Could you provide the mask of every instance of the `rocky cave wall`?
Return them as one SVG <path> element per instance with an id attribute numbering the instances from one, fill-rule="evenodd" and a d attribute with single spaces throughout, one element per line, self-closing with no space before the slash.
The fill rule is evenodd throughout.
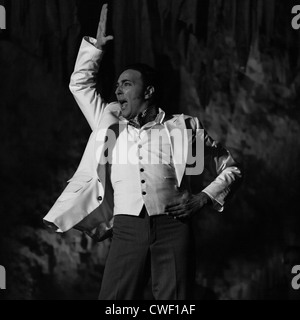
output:
<path id="1" fill-rule="evenodd" d="M 283 258 L 288 255 L 294 257 L 292 262 L 299 264 L 300 226 L 296 206 L 300 191 L 299 146 L 300 117 L 299 110 L 300 63 L 299 52 L 300 31 L 291 29 L 291 11 L 294 1 L 266 0 L 110 0 L 110 30 L 116 39 L 108 48 L 99 81 L 104 95 L 111 99 L 114 80 L 124 66 L 133 62 L 141 61 L 157 67 L 164 85 L 163 108 L 170 112 L 191 114 L 199 117 L 212 137 L 225 144 L 244 168 L 244 182 L 223 214 L 218 214 L 207 208 L 195 221 L 197 248 L 197 297 L 207 299 L 245 299 L 294 298 L 295 292 L 289 290 L 290 265 Z M 1 264 L 7 267 L 6 299 L 92 299 L 97 297 L 109 241 L 97 245 L 74 230 L 62 236 L 53 234 L 43 226 L 41 219 L 53 203 L 76 168 L 89 134 L 89 128 L 68 90 L 68 80 L 73 68 L 82 35 L 95 36 L 102 1 L 2 0 L 7 9 L 8 29 L 0 34 L 1 176 L 4 183 L 2 187 L 0 232 L 1 236 Z"/>

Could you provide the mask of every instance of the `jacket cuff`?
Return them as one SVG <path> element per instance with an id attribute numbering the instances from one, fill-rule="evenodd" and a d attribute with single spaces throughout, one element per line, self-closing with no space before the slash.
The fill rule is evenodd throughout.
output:
<path id="1" fill-rule="evenodd" d="M 202 192 L 203 192 L 209 196 L 212 201 L 213 210 L 214 208 L 216 211 L 221 212 L 224 210 L 224 202 L 219 201 L 214 198 L 206 189 L 202 190 Z"/>
<path id="2" fill-rule="evenodd" d="M 97 40 L 95 38 L 87 36 L 84 36 L 82 40 L 81 46 L 90 47 L 91 47 L 91 49 L 95 50 L 95 53 L 101 54 L 103 51 L 97 48 L 96 45 Z"/>

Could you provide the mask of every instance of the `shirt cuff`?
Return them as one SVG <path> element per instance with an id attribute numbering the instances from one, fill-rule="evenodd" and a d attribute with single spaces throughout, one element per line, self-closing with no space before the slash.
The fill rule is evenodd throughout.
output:
<path id="1" fill-rule="evenodd" d="M 102 52 L 102 50 L 98 49 L 96 46 L 97 40 L 94 38 L 92 37 L 87 36 L 83 37 L 84 40 L 95 47 L 96 49 Z"/>
<path id="2" fill-rule="evenodd" d="M 208 195 L 212 201 L 212 204 L 213 208 L 219 212 L 221 212 L 225 209 L 224 208 L 223 204 L 222 204 L 219 202 L 210 194 L 205 190 L 202 190 L 202 192 Z"/>

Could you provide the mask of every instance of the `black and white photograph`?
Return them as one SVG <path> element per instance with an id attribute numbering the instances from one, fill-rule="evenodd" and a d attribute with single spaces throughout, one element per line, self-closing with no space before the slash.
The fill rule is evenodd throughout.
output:
<path id="1" fill-rule="evenodd" d="M 0 300 L 102 300 L 100 315 L 129 315 L 135 318 L 165 314 L 172 315 L 199 315 L 198 302 L 212 300 L 300 300 L 300 216 L 299 211 L 300 187 L 300 0 L 0 0 L 0 175 L 1 179 L 0 218 Z"/>

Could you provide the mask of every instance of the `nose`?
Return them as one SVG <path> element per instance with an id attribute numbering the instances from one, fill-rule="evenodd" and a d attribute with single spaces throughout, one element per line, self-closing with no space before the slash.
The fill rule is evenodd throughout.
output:
<path id="1" fill-rule="evenodd" d="M 117 96 L 121 94 L 122 94 L 122 88 L 119 84 L 116 88 L 115 93 Z"/>

